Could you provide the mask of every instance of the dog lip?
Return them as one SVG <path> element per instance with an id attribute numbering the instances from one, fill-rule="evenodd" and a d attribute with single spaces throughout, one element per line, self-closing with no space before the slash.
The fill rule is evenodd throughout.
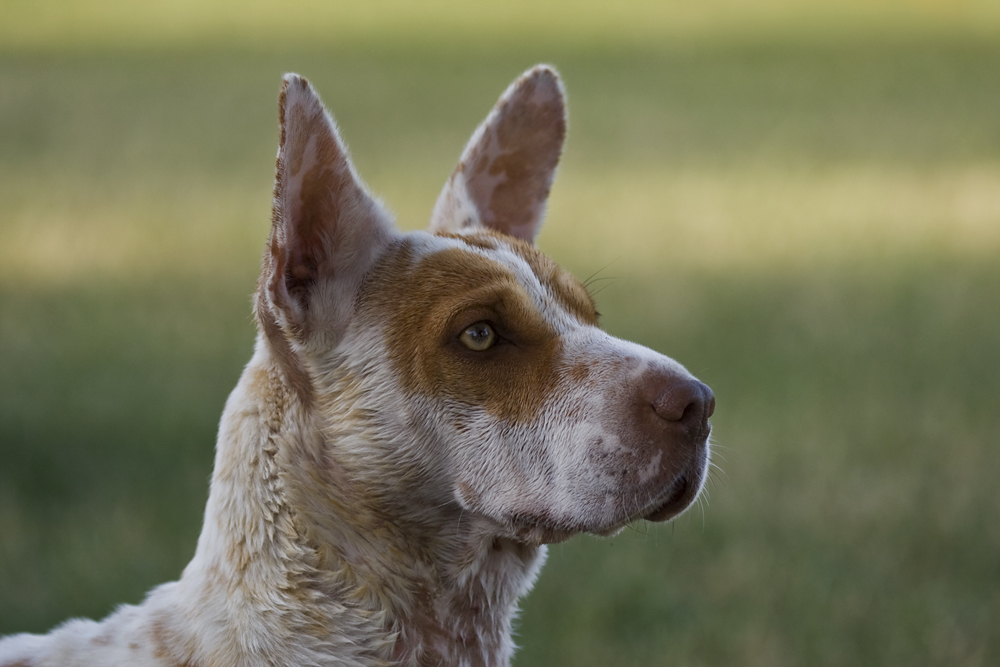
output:
<path id="1" fill-rule="evenodd" d="M 687 509 L 697 497 L 701 489 L 703 479 L 707 472 L 708 464 L 707 446 L 700 451 L 696 462 L 691 462 L 674 480 L 666 489 L 664 499 L 656 504 L 652 509 L 642 514 L 640 518 L 654 522 L 664 522 L 677 516 Z"/>
<path id="2" fill-rule="evenodd" d="M 664 502 L 642 517 L 644 520 L 655 522 L 662 522 L 670 519 L 681 513 L 690 503 L 691 499 L 687 498 L 690 494 L 690 481 L 689 476 L 685 473 L 671 485 L 672 491 Z"/>

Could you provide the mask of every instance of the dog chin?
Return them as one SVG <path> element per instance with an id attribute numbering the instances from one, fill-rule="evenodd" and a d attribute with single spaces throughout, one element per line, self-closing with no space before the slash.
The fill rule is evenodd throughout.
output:
<path id="1" fill-rule="evenodd" d="M 530 544 L 551 544 L 564 541 L 577 534 L 587 533 L 603 537 L 610 537 L 619 533 L 630 523 L 638 519 L 654 522 L 665 522 L 677 517 L 689 508 L 697 498 L 702 488 L 707 466 L 705 463 L 693 470 L 685 471 L 670 484 L 664 496 L 638 515 L 609 524 L 591 525 L 584 523 L 573 526 L 555 525 L 541 520 L 516 520 L 508 519 L 507 524 L 512 538 L 519 542 Z"/>
<path id="2" fill-rule="evenodd" d="M 550 544 L 562 542 L 578 534 L 587 533 L 603 537 L 609 537 L 617 534 L 629 524 L 639 519 L 655 522 L 665 522 L 677 517 L 689 508 L 700 494 L 707 474 L 709 456 L 707 442 L 696 460 L 679 473 L 647 507 L 632 515 L 615 518 L 605 517 L 596 521 L 582 518 L 576 520 L 556 519 L 551 513 L 532 511 L 515 514 L 490 512 L 481 506 L 477 507 L 470 502 L 470 496 L 481 503 L 481 496 L 472 492 L 470 485 L 461 484 L 456 492 L 456 496 L 464 510 L 479 514 L 492 521 L 504 536 L 519 543 L 533 545 Z"/>

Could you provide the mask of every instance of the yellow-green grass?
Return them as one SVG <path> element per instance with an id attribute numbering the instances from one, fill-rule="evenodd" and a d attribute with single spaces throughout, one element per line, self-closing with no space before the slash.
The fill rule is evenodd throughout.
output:
<path id="1" fill-rule="evenodd" d="M 841 28 L 813 41 L 787 26 L 824 27 L 796 2 L 761 2 L 749 28 L 730 18 L 734 4 L 672 5 L 661 11 L 689 12 L 702 31 L 672 32 L 673 19 L 636 26 L 610 16 L 610 38 L 593 34 L 604 14 L 587 5 L 553 44 L 508 17 L 483 45 L 418 32 L 444 4 L 411 20 L 355 19 L 350 46 L 325 44 L 317 35 L 337 22 L 325 14 L 298 44 L 253 43 L 270 20 L 292 30 L 263 5 L 250 5 L 248 24 L 223 29 L 230 7 L 191 3 L 148 25 L 123 8 L 113 21 L 97 3 L 43 20 L 20 36 L 0 19 L 0 307 L 0 632 L 46 629 L 69 615 L 100 616 L 178 574 L 193 551 L 210 474 L 215 423 L 253 343 L 248 300 L 267 230 L 275 139 L 275 94 L 280 72 L 296 69 L 312 79 L 339 120 L 362 173 L 409 229 L 421 226 L 468 135 L 512 76 L 540 59 L 562 68 L 570 94 L 571 134 L 540 245 L 584 278 L 592 274 L 606 328 L 676 357 L 716 389 L 718 465 L 707 501 L 671 526 L 636 525 L 612 540 L 579 539 L 557 546 L 522 616 L 518 665 L 693 665 L 994 664 L 1000 657 L 1000 493 L 995 482 L 1000 461 L 1000 56 L 986 4 L 965 6 L 936 33 L 932 20 L 885 40 L 861 3 L 841 6 Z M 490 9 L 451 18 L 474 35 Z M 924 3 L 911 11 L 942 15 L 944 5 Z M 38 12 L 35 5 L 10 4 L 3 11 Z"/>
<path id="2" fill-rule="evenodd" d="M 460 0 L 427 0 L 417 3 L 400 0 L 297 0 L 281 3 L 258 0 L 175 0 L 157 3 L 137 3 L 126 0 L 8 0 L 0 6 L 0 43 L 27 50 L 60 50 L 68 48 L 173 47 L 207 43 L 250 46 L 318 44 L 359 45 L 378 43 L 394 48 L 419 45 L 488 46 L 504 50 L 527 43 L 542 43 L 548 47 L 645 45 L 662 46 L 665 41 L 729 40 L 749 36 L 791 36 L 809 39 L 859 32 L 895 36 L 919 33 L 995 36 L 1000 28 L 1000 7 L 989 0 L 839 0 L 823 3 L 804 0 L 621 0 L 611 3 L 594 0 L 509 0 L 503 3 L 471 3 Z"/>

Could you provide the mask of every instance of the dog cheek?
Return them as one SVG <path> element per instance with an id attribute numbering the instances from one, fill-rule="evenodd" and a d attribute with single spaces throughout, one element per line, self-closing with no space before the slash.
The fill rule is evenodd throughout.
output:
<path id="1" fill-rule="evenodd" d="M 556 467 L 548 453 L 540 446 L 542 433 L 526 433 L 525 426 L 514 427 L 490 416 L 484 412 L 475 418 L 462 422 L 456 431 L 452 453 L 455 467 L 454 496 L 464 509 L 481 513 L 503 523 L 509 523 L 512 516 L 535 517 L 552 514 L 550 491 L 555 486 Z"/>

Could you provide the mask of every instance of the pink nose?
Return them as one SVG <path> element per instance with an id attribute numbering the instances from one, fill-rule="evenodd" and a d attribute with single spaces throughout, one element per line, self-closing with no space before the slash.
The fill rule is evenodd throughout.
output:
<path id="1" fill-rule="evenodd" d="M 692 378 L 676 378 L 655 388 L 651 402 L 654 411 L 659 418 L 667 422 L 675 423 L 683 427 L 691 438 L 699 439 L 708 435 L 708 420 L 714 412 L 715 406 L 714 394 L 708 386 L 701 382 Z"/>

